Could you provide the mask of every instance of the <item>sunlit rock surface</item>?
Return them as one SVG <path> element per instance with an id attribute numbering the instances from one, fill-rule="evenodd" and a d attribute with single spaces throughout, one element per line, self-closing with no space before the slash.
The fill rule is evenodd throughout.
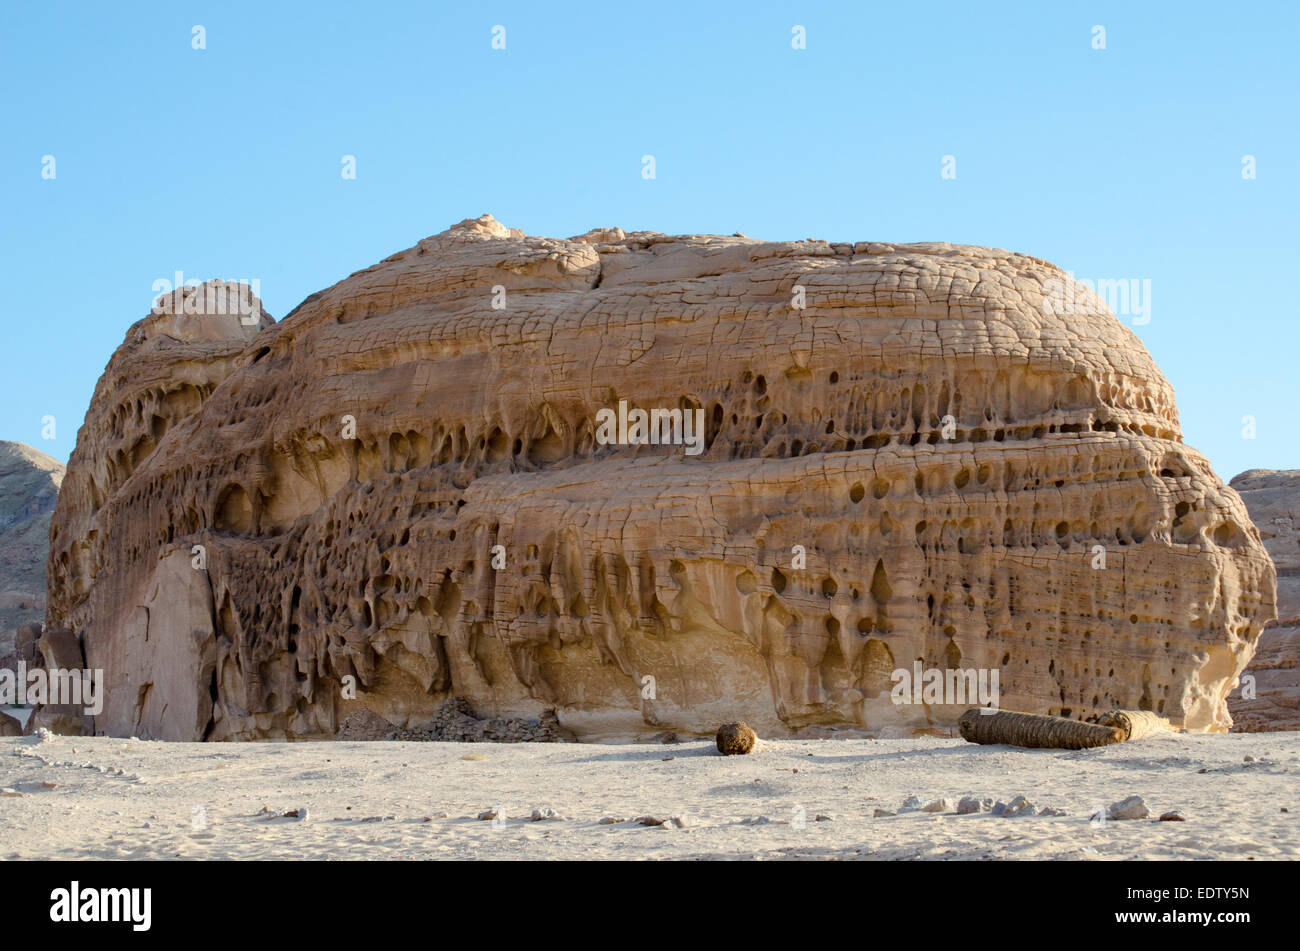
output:
<path id="1" fill-rule="evenodd" d="M 1228 730 L 1226 699 L 1274 608 L 1275 571 L 1241 500 L 1181 438 L 1172 390 L 1138 340 L 1089 293 L 1060 306 L 1061 270 L 1025 254 L 945 244 L 787 242 L 599 230 L 568 240 L 526 236 L 485 217 L 460 224 L 310 297 L 283 321 L 205 314 L 148 317 L 133 327 L 100 382 L 68 470 L 52 529 L 48 623 L 83 633 L 88 664 L 107 668 L 109 693 L 98 731 L 178 739 L 333 735 L 349 713 L 365 708 L 402 727 L 418 727 L 454 695 L 469 699 L 478 716 L 537 716 L 549 709 L 584 739 L 671 730 L 711 734 L 721 722 L 744 719 L 765 737 L 809 728 L 908 729 L 953 725 L 967 704 L 893 705 L 890 674 L 898 666 L 998 670 L 1002 708 L 1079 717 L 1114 708 L 1155 710 L 1191 730 Z M 630 408 L 701 410 L 706 427 L 699 455 L 680 445 L 602 445 L 596 415 L 624 400 Z"/>

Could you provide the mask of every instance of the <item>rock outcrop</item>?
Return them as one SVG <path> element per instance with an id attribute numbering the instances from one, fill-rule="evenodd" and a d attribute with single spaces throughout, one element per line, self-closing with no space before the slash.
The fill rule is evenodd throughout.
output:
<path id="1" fill-rule="evenodd" d="M 1230 484 L 1241 496 L 1276 567 L 1278 619 L 1266 627 L 1259 640 L 1257 650 L 1240 687 L 1229 695 L 1229 709 L 1234 721 L 1234 731 L 1300 730 L 1300 471 L 1249 470 L 1233 478 Z"/>
<path id="2" fill-rule="evenodd" d="M 310 297 L 282 322 L 259 327 L 201 315 L 137 323 L 111 361 L 77 440 L 52 530 L 48 624 L 82 632 L 88 664 L 107 669 L 109 691 L 97 731 L 179 739 L 334 735 L 347 715 L 364 708 L 403 728 L 418 729 L 452 696 L 466 697 L 483 716 L 535 717 L 554 707 L 563 726 L 586 738 L 659 730 L 707 734 L 721 721 L 743 719 L 769 737 L 815 725 L 955 724 L 966 702 L 894 704 L 889 693 L 895 668 L 997 670 L 1002 708 L 1079 718 L 1117 708 L 1152 710 L 1191 730 L 1227 730 L 1226 698 L 1274 610 L 1274 570 L 1240 499 L 1181 438 L 1172 390 L 1140 343 L 1092 294 L 1075 293 L 1057 267 L 1019 253 L 944 244 L 787 242 L 599 230 L 567 240 L 523 236 L 485 216 L 458 225 Z M 638 443 L 637 410 L 658 410 L 665 442 Z"/>
<path id="3" fill-rule="evenodd" d="M 53 458 L 22 443 L 0 441 L 0 668 L 13 666 L 18 658 L 17 629 L 26 624 L 39 624 L 44 618 L 46 606 L 46 564 L 49 548 L 48 540 L 50 521 L 65 470 L 64 465 Z"/>

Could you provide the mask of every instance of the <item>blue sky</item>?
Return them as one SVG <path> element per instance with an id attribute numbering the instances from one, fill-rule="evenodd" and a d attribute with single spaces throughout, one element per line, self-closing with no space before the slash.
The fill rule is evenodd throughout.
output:
<path id="1" fill-rule="evenodd" d="M 1300 215 L 1299 5 L 1289 3 L 1136 5 L 1131 3 L 615 3 L 554 7 L 548 4 L 251 3 L 7 4 L 0 7 L 0 259 L 4 329 L 1 436 L 67 459 L 98 376 L 129 325 L 148 312 L 158 278 L 258 279 L 266 308 L 280 319 L 307 295 L 459 221 L 486 212 L 533 235 L 570 236 L 600 225 L 667 232 L 743 233 L 763 239 L 940 240 L 1005 247 L 1048 259 L 1084 278 L 1151 281 L 1150 322 L 1134 328 L 1175 387 L 1186 441 L 1207 454 L 1224 480 L 1247 467 L 1300 468 L 1294 421 L 1298 309 L 1285 283 L 1295 274 Z M 341 177 L 343 155 L 356 156 L 356 180 Z M 644 154 L 656 156 L 656 179 L 641 178 Z M 806 28 L 806 50 L 791 49 L 793 26 Z M 491 49 L 493 26 L 505 26 L 506 49 Z M 956 179 L 940 177 L 945 154 L 956 158 Z M 1256 179 L 1242 178 L 1243 155 L 1255 156 Z M 56 439 L 41 438 L 45 415 L 56 417 Z M 206 49 L 192 49 L 193 26 L 204 26 Z M 44 155 L 55 156 L 55 178 L 42 178 Z M 1255 417 L 1255 439 L 1243 439 L 1243 416 Z M 1093 49 L 1094 26 L 1105 27 L 1105 50 Z"/>

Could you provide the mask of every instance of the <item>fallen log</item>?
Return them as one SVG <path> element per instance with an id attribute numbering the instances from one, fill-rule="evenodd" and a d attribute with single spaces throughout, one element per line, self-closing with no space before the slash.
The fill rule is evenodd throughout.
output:
<path id="1" fill-rule="evenodd" d="M 1120 730 L 1122 741 L 1136 740 L 1155 733 L 1174 729 L 1167 719 L 1149 711 L 1130 711 L 1116 710 L 1099 717 L 1098 724 L 1114 727 Z"/>
<path id="2" fill-rule="evenodd" d="M 1053 716 L 1011 712 L 983 713 L 979 707 L 966 710 L 959 720 L 959 727 L 962 737 L 969 742 L 981 744 L 1003 744 L 1027 748 L 1080 749 L 1114 744 L 1140 738 L 1170 727 L 1167 720 L 1146 711 L 1114 711 L 1101 717 L 1096 724 Z"/>

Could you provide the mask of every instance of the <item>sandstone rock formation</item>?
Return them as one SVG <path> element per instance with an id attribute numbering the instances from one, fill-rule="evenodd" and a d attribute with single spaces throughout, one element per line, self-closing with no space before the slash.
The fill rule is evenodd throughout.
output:
<path id="1" fill-rule="evenodd" d="M 1254 679 L 1254 697 L 1247 699 L 1240 688 L 1229 694 L 1229 707 L 1234 723 L 1234 731 L 1251 732 L 1266 730 L 1300 730 L 1300 471 L 1249 470 L 1233 478 L 1230 484 L 1241 496 L 1276 567 L 1278 620 L 1266 628 L 1259 640 L 1256 653 L 1246 672 Z"/>
<path id="2" fill-rule="evenodd" d="M 15 633 L 20 625 L 42 622 L 45 614 L 46 567 L 50 520 L 65 470 L 62 463 L 22 443 L 0 441 L 0 667 L 12 667 L 16 657 Z"/>
<path id="3" fill-rule="evenodd" d="M 256 328 L 215 315 L 143 319 L 110 361 L 79 436 L 51 532 L 49 624 L 82 632 L 88 664 L 108 669 L 109 695 L 97 731 L 179 739 L 334 735 L 346 715 L 365 708 L 402 727 L 419 728 L 452 696 L 465 696 L 482 715 L 536 717 L 550 707 L 582 738 L 664 729 L 707 735 L 718 722 L 744 718 L 765 736 L 823 725 L 954 724 L 967 703 L 893 705 L 890 672 L 905 665 L 999 670 L 1001 708 L 1078 718 L 1116 708 L 1153 710 L 1192 730 L 1227 730 L 1225 699 L 1274 609 L 1274 570 L 1240 500 L 1181 439 L 1172 390 L 1138 340 L 1089 295 L 1051 304 L 1066 275 L 1045 261 L 1004 251 L 944 244 L 833 243 L 600 231 L 565 240 L 525 236 L 485 216 L 458 225 L 310 297 L 281 322 Z M 598 414 L 626 407 L 702 413 L 702 446 L 603 444 Z"/>

